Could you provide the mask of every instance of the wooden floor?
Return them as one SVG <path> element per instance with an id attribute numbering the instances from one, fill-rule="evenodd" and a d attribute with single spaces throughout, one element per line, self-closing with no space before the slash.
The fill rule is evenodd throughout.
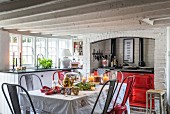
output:
<path id="1" fill-rule="evenodd" d="M 130 114 L 145 114 L 146 112 L 145 108 L 133 107 L 131 107 L 131 109 Z"/>
<path id="2" fill-rule="evenodd" d="M 145 112 L 137 111 L 133 111 L 131 110 L 130 114 L 145 114 Z"/>

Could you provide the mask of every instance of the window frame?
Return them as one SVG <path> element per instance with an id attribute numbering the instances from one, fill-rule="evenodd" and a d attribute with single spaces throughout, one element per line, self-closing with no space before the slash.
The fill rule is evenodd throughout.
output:
<path id="1" fill-rule="evenodd" d="M 60 63 L 59 57 L 61 60 L 60 51 L 60 41 L 65 41 L 65 45 L 63 49 L 70 49 L 71 54 L 73 49 L 72 44 L 72 39 L 66 39 L 52 38 L 38 37 L 33 36 L 29 35 L 25 35 L 10 33 L 10 37 L 13 36 L 19 36 L 18 49 L 18 53 L 17 51 L 18 57 L 18 59 L 21 51 L 21 55 L 22 57 L 20 58 L 23 58 L 23 49 L 25 46 L 24 47 L 22 41 L 25 36 L 32 37 L 32 41 L 33 43 L 32 47 L 33 51 L 33 55 L 32 57 L 33 63 L 31 64 L 23 64 L 22 62 L 22 66 L 26 66 L 27 68 L 31 68 L 36 67 L 36 59 L 38 52 L 37 54 L 37 50 L 38 46 L 36 45 L 37 43 L 37 38 L 41 39 L 42 38 L 45 40 L 45 46 L 42 48 L 45 48 L 45 53 L 44 57 L 47 58 L 49 58 L 50 54 L 49 53 L 49 48 L 56 48 L 55 57 L 55 61 L 54 63 L 56 64 L 53 64 L 53 68 L 54 66 L 55 68 L 59 66 L 59 61 Z M 50 47 L 48 44 L 50 43 L 48 43 L 50 40 L 54 40 L 55 41 L 55 45 L 54 47 Z M 10 62 L 9 60 L 10 68 L 12 68 L 12 64 L 11 66 Z M 13 55 L 9 55 L 9 59 L 11 56 Z M 9 52 L 11 52 L 10 50 L 9 48 Z M 9 46 L 11 46 L 10 44 Z M 18 62 L 19 64 L 19 61 Z"/>
<path id="2" fill-rule="evenodd" d="M 34 67 L 35 63 L 35 50 L 36 52 L 35 47 L 35 37 L 33 36 L 26 35 L 22 35 L 22 39 L 21 37 L 22 40 L 21 41 L 23 41 L 23 38 L 26 37 L 26 39 L 30 37 L 31 39 L 32 37 L 32 46 L 25 46 L 24 47 L 23 42 L 21 42 L 21 46 L 22 44 L 21 48 L 22 52 L 21 50 L 22 54 L 22 62 L 23 60 L 23 56 L 32 56 L 30 55 L 23 55 L 23 48 L 25 47 L 29 48 L 27 47 L 31 47 L 32 49 L 32 54 L 33 52 L 32 59 L 32 64 L 23 64 L 23 63 L 21 64 L 27 67 Z"/>
<path id="3" fill-rule="evenodd" d="M 12 56 L 12 59 L 14 55 L 15 61 L 17 57 L 17 67 L 19 64 L 19 58 L 21 50 L 20 46 L 21 48 L 21 37 L 23 37 L 19 34 L 15 34 L 11 33 L 9 35 L 10 37 L 9 48 L 9 68 L 12 68 L 13 64 L 11 64 L 12 62 L 10 61 L 11 59 L 10 60 L 11 56 Z M 17 45 L 17 50 L 15 53 L 12 48 L 12 51 L 11 50 L 11 46 L 13 48 L 13 45 L 11 45 L 11 37 L 15 37 L 16 36 L 18 41 L 16 47 Z M 11 55 L 10 53 L 12 52 L 14 54 Z M 16 66 L 16 63 L 15 64 Z"/>

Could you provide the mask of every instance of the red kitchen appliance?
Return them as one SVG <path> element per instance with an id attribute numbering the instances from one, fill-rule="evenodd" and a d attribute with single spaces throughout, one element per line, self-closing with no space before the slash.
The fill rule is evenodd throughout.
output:
<path id="1" fill-rule="evenodd" d="M 122 72 L 124 76 L 124 78 L 128 77 L 129 76 L 135 76 L 135 80 L 134 84 L 130 98 L 130 105 L 135 107 L 139 107 L 146 108 L 146 91 L 150 89 L 154 89 L 154 74 L 142 73 L 136 73 L 126 72 Z M 122 76 L 120 72 L 118 72 L 117 77 L 119 81 L 120 83 L 121 81 Z M 153 104 L 152 108 L 154 108 L 154 100 L 152 101 L 153 103 L 151 104 Z M 126 80 L 125 83 L 127 83 Z"/>

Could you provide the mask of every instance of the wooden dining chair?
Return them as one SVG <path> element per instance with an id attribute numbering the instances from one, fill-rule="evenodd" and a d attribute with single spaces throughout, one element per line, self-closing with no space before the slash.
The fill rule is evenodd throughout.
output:
<path id="1" fill-rule="evenodd" d="M 40 87 L 38 89 L 42 88 L 43 85 L 41 80 L 39 76 L 35 74 L 24 74 L 23 76 L 22 74 L 19 80 L 19 84 L 22 86 L 24 86 L 24 84 L 27 86 L 25 87 L 27 91 L 31 91 L 37 89 L 34 87 L 39 85 Z M 39 82 L 36 83 L 36 85 L 34 85 L 35 81 L 34 83 L 35 80 Z M 24 83 L 23 79 L 25 79 L 25 83 Z"/>
<path id="2" fill-rule="evenodd" d="M 135 80 L 135 76 L 130 76 L 125 78 L 124 78 L 120 85 L 118 92 L 113 105 L 113 109 L 109 112 L 106 114 L 124 114 L 122 113 L 128 114 L 128 111 L 126 105 L 125 105 L 131 93 Z M 118 97 L 123 84 L 126 80 L 127 82 L 127 84 L 125 92 L 122 103 L 121 104 L 117 104 L 116 106 L 116 102 Z"/>
<path id="3" fill-rule="evenodd" d="M 2 91 L 9 107 L 11 111 L 12 114 L 21 114 L 21 106 L 19 102 L 18 93 L 17 91 L 19 87 L 24 93 L 25 91 L 27 98 L 28 96 L 28 99 L 31 105 L 33 113 L 36 114 L 36 112 L 31 99 L 29 94 L 25 88 L 19 85 L 15 84 L 3 83 L 1 87 L 2 89 Z M 6 85 L 9 96 L 10 97 L 7 97 L 4 86 Z"/>
<path id="4" fill-rule="evenodd" d="M 104 107 L 103 112 L 100 114 L 107 114 L 107 111 L 109 106 L 114 94 L 118 84 L 117 82 L 116 84 L 117 80 L 110 80 L 106 82 L 102 87 L 96 100 L 92 110 L 91 114 L 93 114 L 98 101 L 101 94 L 103 90 L 103 89 L 105 86 L 106 85 L 110 82 L 108 91 L 107 96 Z"/>

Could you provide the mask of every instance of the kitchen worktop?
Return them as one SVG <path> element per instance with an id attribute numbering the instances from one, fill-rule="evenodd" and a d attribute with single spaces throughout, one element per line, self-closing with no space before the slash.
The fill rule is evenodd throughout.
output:
<path id="1" fill-rule="evenodd" d="M 119 71 L 123 72 L 127 72 L 140 73 L 154 73 L 154 68 L 145 68 L 147 69 L 143 68 L 132 69 L 120 68 L 108 67 L 105 67 L 101 68 L 96 68 L 99 69 L 105 69 Z"/>
<path id="2" fill-rule="evenodd" d="M 70 70 L 79 69 L 83 69 L 81 68 L 55 68 L 47 69 L 43 69 L 39 68 L 41 69 L 32 69 L 20 70 L 16 71 L 18 70 L 14 70 L 0 71 L 0 72 L 7 73 L 12 73 L 17 74 L 28 73 L 41 72 L 51 71 L 62 70 Z"/>

